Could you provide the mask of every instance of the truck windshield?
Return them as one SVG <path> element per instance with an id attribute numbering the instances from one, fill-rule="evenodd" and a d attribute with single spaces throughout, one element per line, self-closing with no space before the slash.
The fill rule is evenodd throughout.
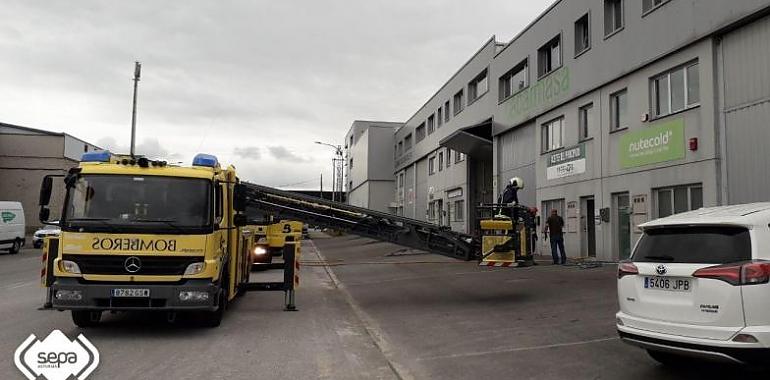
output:
<path id="1" fill-rule="evenodd" d="M 212 204 L 211 182 L 203 179 L 150 176 L 104 175 L 84 175 L 79 177 L 68 192 L 65 208 L 66 226 L 99 230 L 116 230 L 116 226 L 123 230 L 150 230 L 155 231 L 170 230 L 178 232 L 191 232 L 212 227 Z"/>

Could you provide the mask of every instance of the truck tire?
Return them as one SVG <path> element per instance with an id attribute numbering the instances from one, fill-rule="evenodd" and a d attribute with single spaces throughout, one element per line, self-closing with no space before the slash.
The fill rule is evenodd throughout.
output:
<path id="1" fill-rule="evenodd" d="M 21 240 L 17 239 L 15 239 L 9 251 L 10 254 L 17 254 L 20 252 L 21 246 Z"/>
<path id="2" fill-rule="evenodd" d="M 204 312 L 202 314 L 202 319 L 201 323 L 203 327 L 213 328 L 220 326 L 222 320 L 226 309 L 228 296 L 228 284 L 229 282 L 226 277 L 222 287 L 218 294 L 218 304 L 219 306 L 217 310 Z"/>
<path id="3" fill-rule="evenodd" d="M 82 328 L 93 327 L 98 325 L 101 318 L 102 313 L 101 311 L 79 310 L 72 310 L 71 313 L 72 319 L 74 324 Z"/>

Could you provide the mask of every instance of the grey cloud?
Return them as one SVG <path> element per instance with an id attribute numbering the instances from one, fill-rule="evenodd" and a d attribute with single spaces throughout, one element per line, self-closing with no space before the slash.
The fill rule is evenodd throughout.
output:
<path id="1" fill-rule="evenodd" d="M 145 156 L 152 159 L 158 159 L 173 160 L 181 158 L 183 155 L 176 153 L 172 153 L 162 146 L 158 139 L 154 138 L 147 138 L 136 145 L 136 154 Z M 125 154 L 130 153 L 130 147 L 127 145 L 122 145 L 118 143 L 114 137 L 108 137 L 110 136 L 101 138 L 97 141 L 97 145 L 109 150 L 114 153 Z"/>
<path id="2" fill-rule="evenodd" d="M 312 160 L 308 158 L 301 157 L 295 154 L 285 147 L 283 146 L 269 146 L 267 149 L 273 158 L 286 162 L 295 163 L 300 163 L 311 162 Z"/>
<path id="3" fill-rule="evenodd" d="M 257 160 L 261 159 L 261 148 L 254 146 L 249 146 L 247 147 L 237 147 L 233 149 L 233 154 L 241 158 L 249 159 L 253 160 Z"/>
<path id="4" fill-rule="evenodd" d="M 312 146 L 315 139 L 339 144 L 354 119 L 406 120 L 493 34 L 512 37 L 553 1 L 534 2 L 483 0 L 423 0 L 220 2 L 197 0 L 163 3 L 141 1 L 81 0 L 74 7 L 68 2 L 34 2 L 23 0 L 7 0 L 2 5 L 7 14 L 14 14 L 0 25 L 0 49 L 5 53 L 1 65 L 0 121 L 67 132 L 91 142 L 105 136 L 126 136 L 130 121 L 133 60 L 144 62 L 138 97 L 138 134 L 142 137 L 139 151 L 149 155 L 177 154 L 188 159 L 200 150 L 216 154 L 223 160 L 255 160 L 254 152 L 234 149 L 262 146 L 260 158 L 281 158 L 273 175 L 287 177 L 278 183 L 298 182 L 330 170 L 328 149 Z"/>

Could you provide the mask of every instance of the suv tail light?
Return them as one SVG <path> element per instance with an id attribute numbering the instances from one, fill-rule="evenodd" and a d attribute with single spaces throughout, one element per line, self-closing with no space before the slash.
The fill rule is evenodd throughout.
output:
<path id="1" fill-rule="evenodd" d="M 631 262 L 620 262 L 618 265 L 618 279 L 620 279 L 625 276 L 628 275 L 636 275 L 640 272 L 638 272 L 638 268 Z"/>
<path id="2" fill-rule="evenodd" d="M 694 272 L 693 276 L 699 278 L 708 278 L 720 280 L 736 286 L 768 283 L 770 279 L 770 262 L 760 261 L 754 262 L 736 263 L 713 266 L 700 269 Z"/>

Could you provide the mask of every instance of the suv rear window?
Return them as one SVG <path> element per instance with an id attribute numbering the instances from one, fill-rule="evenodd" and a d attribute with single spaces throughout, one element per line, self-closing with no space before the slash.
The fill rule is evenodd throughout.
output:
<path id="1" fill-rule="evenodd" d="M 743 227 L 713 226 L 694 227 L 688 226 L 686 227 L 669 227 L 647 230 L 640 240 L 632 259 L 636 262 L 658 262 L 720 264 L 751 259 L 751 248 L 749 230 Z"/>

